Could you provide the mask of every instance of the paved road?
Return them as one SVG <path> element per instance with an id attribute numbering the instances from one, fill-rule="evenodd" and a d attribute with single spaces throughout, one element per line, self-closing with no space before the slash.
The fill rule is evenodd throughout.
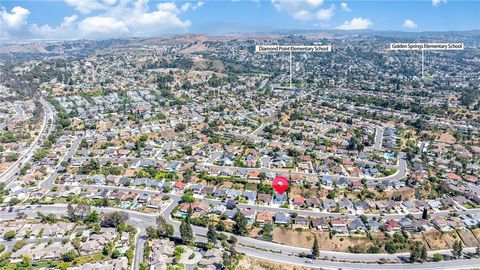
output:
<path id="1" fill-rule="evenodd" d="M 263 129 L 269 125 L 271 124 L 269 123 L 262 123 L 258 128 L 251 133 L 251 135 L 257 136 Z"/>
<path id="2" fill-rule="evenodd" d="M 211 155 L 210 156 L 210 157 L 206 163 L 209 164 L 214 164 L 212 163 L 223 155 L 223 152 L 221 151 L 213 151 Z"/>
<path id="3" fill-rule="evenodd" d="M 381 150 L 382 146 L 383 136 L 384 132 L 384 128 L 382 127 L 377 126 L 376 129 L 375 137 L 374 142 L 374 147 L 372 147 L 376 150 Z"/>
<path id="4" fill-rule="evenodd" d="M 246 254 L 260 258 L 267 258 L 278 257 L 275 261 L 301 265 L 305 263 L 304 259 L 292 256 L 302 253 L 310 253 L 309 249 L 300 248 L 273 243 L 247 237 L 237 237 L 239 241 L 238 249 Z M 108 212 L 118 210 L 128 212 L 130 216 L 129 223 L 137 228 L 140 232 L 135 243 L 136 247 L 134 265 L 134 269 L 138 269 L 140 261 L 142 261 L 145 241 L 143 236 L 146 227 L 155 225 L 155 216 L 128 210 L 111 208 L 93 208 L 100 212 Z M 398 260 L 398 255 L 386 254 L 356 254 L 337 252 L 321 251 L 322 256 L 351 261 L 360 260 L 374 262 L 381 258 L 387 258 L 391 260 Z M 343 215 L 336 213 L 331 213 L 315 212 L 303 210 L 294 210 L 264 206 L 255 206 L 244 204 L 239 204 L 238 207 L 242 209 L 247 208 L 253 208 L 258 211 L 287 212 L 295 212 L 302 215 L 314 217 L 331 216 L 344 216 L 352 218 L 356 215 Z M 38 210 L 61 215 L 66 214 L 66 205 L 49 205 L 36 210 L 30 209 L 21 210 L 26 212 L 29 217 L 35 217 Z M 168 194 L 173 201 L 161 214 L 165 216 L 175 227 L 177 237 L 179 234 L 179 228 L 180 222 L 172 219 L 170 213 L 177 204 L 180 199 L 180 195 L 172 194 Z M 385 178 L 369 179 L 369 181 L 391 180 L 400 179 L 407 175 L 407 168 L 403 152 L 401 154 L 398 165 L 399 170 L 396 174 Z M 125 187 L 103 186 L 86 185 L 81 187 L 103 188 L 130 191 L 136 191 L 151 194 L 156 194 L 161 193 L 158 191 L 137 189 Z M 45 181 L 41 183 L 41 188 L 50 188 L 54 185 L 54 181 L 58 175 L 57 168 Z M 72 146 L 67 152 L 62 160 L 67 160 L 72 157 L 79 145 L 81 138 L 77 138 L 72 142 Z M 197 240 L 205 242 L 206 228 L 193 226 L 193 230 L 196 235 Z M 321 260 L 322 267 L 345 268 L 346 263 Z M 0 213 L 0 217 L 5 218 L 15 218 L 15 213 Z M 284 173 L 284 171 L 265 168 L 259 169 L 265 172 Z M 219 200 L 205 199 L 209 204 L 221 204 Z M 404 216 L 404 214 L 397 215 L 385 215 L 384 218 L 399 218 Z M 363 268 L 362 264 L 352 264 L 352 269 L 358 269 Z M 430 214 L 434 215 L 448 215 L 448 212 L 440 212 Z M 276 252 L 268 252 L 253 248 L 251 247 L 255 247 Z M 474 213 L 475 209 L 463 211 L 466 213 Z M 394 267 L 404 266 L 396 264 L 390 269 L 398 269 Z M 292 172 L 292 174 L 309 174 L 307 173 L 302 173 Z M 243 169 L 245 168 L 229 167 L 235 169 Z M 114 160 L 111 158 L 102 158 L 108 160 Z M 260 170 L 256 168 L 246 170 Z M 310 263 L 305 265 L 312 266 Z M 208 165 L 216 167 L 220 166 Z M 370 267 L 373 265 L 366 265 Z"/>
<path id="5" fill-rule="evenodd" d="M 135 251 L 134 257 L 133 268 L 134 270 L 138 270 L 140 268 L 140 264 L 143 262 L 145 247 L 147 236 L 144 230 L 138 230 L 137 235 L 135 242 L 135 248 L 134 253 Z"/>
<path id="6" fill-rule="evenodd" d="M 65 155 L 58 163 L 58 165 L 62 162 L 63 161 L 67 161 L 71 158 L 72 158 L 74 154 L 78 148 L 80 143 L 82 139 L 82 137 L 80 137 L 73 140 L 70 147 Z M 52 187 L 55 180 L 58 176 L 59 175 L 57 166 L 54 170 L 40 185 L 41 188 L 46 188 L 48 189 Z"/>
<path id="7" fill-rule="evenodd" d="M 411 264 L 389 264 L 367 263 L 353 263 L 337 261 L 323 260 L 317 260 L 312 263 L 307 263 L 307 260 L 303 258 L 291 256 L 286 256 L 283 254 L 274 253 L 240 246 L 237 246 L 237 250 L 256 258 L 282 264 L 282 263 L 295 265 L 318 269 L 353 270 L 365 269 L 394 270 L 417 269 L 441 270 L 447 269 L 451 270 L 470 269 L 478 269 L 478 264 L 480 263 L 480 259 L 464 259 L 447 261 Z"/>
<path id="8" fill-rule="evenodd" d="M 16 112 L 17 115 L 22 118 L 24 115 L 25 114 L 23 110 L 18 104 L 14 104 L 14 108 Z"/>
<path id="9" fill-rule="evenodd" d="M 397 171 L 396 173 L 386 177 L 370 178 L 365 178 L 369 182 L 380 182 L 385 180 L 390 181 L 395 181 L 404 179 L 408 173 L 407 163 L 405 159 L 405 153 L 401 152 L 399 155 L 397 166 Z M 231 166 L 223 166 L 215 165 L 207 163 L 199 164 L 205 167 L 219 169 L 242 170 L 249 172 L 252 171 L 257 171 L 264 172 L 268 174 L 272 174 L 285 175 L 289 173 L 289 172 L 285 170 L 265 168 L 266 167 L 258 168 L 247 168 Z M 156 161 L 175 162 L 152 158 L 125 158 L 97 157 L 89 158 L 91 157 L 75 157 L 75 160 L 83 160 L 96 159 L 100 161 L 114 161 L 118 160 L 123 161 L 128 161 L 139 162 L 143 160 L 148 161 Z M 300 172 L 292 171 L 290 172 L 292 175 L 296 175 L 315 176 L 320 177 L 327 176 L 326 174 L 312 173 Z M 341 176 L 337 175 L 328 175 L 335 179 L 343 177 L 347 178 L 351 180 L 360 180 L 363 178 L 361 177 Z"/>
<path id="10" fill-rule="evenodd" d="M 33 155 L 37 147 L 41 142 L 41 140 L 49 135 L 53 131 L 54 119 L 54 110 L 50 104 L 41 98 L 40 101 L 44 110 L 44 116 L 42 124 L 41 130 L 38 135 L 29 147 L 19 158 L 19 159 L 0 175 L 0 182 L 5 182 L 7 186 L 14 180 L 23 165 L 29 162 Z M 50 125 L 48 125 L 49 119 L 50 121 Z"/>
<path id="11" fill-rule="evenodd" d="M 257 211 L 269 211 L 275 213 L 296 213 L 303 216 L 309 216 L 313 218 L 322 217 L 344 217 L 353 219 L 359 216 L 355 214 L 347 214 L 323 212 L 318 211 L 306 210 L 289 209 L 272 206 L 266 206 L 237 203 L 237 207 L 241 209 L 253 209 Z M 127 187 L 122 187 L 102 185 L 82 185 L 81 188 L 106 189 L 111 191 L 116 190 L 127 192 L 132 192 L 145 193 L 151 195 L 167 195 L 177 201 L 181 198 L 181 195 L 170 193 L 165 193 L 155 190 Z M 453 212 L 459 215 L 465 215 L 469 214 L 473 215 L 480 214 L 480 209 L 476 208 L 471 209 L 466 209 Z M 386 214 L 380 216 L 384 219 L 398 219 L 402 218 L 407 214 L 403 213 L 398 214 Z M 447 216 L 453 213 L 449 211 L 432 211 L 428 214 L 433 217 L 436 216 Z M 212 205 L 225 204 L 221 200 L 202 198 L 200 199 Z M 379 217 L 380 215 L 376 214 L 364 214 L 368 217 Z M 421 213 L 414 213 L 413 216 L 417 217 L 421 217 Z M 56 186 L 61 186 L 66 187 L 70 185 L 60 185 L 56 184 Z"/>
<path id="12" fill-rule="evenodd" d="M 295 256 L 301 253 L 310 253 L 309 249 L 287 246 L 246 237 L 238 237 L 237 250 L 251 256 L 276 262 L 307 266 L 308 267 L 319 267 L 331 269 L 370 269 L 378 267 L 384 269 L 473 269 L 480 260 L 476 259 L 468 260 L 459 260 L 434 263 L 412 264 L 385 264 L 379 265 L 375 263 L 381 258 L 387 259 L 390 261 L 399 261 L 399 257 L 405 257 L 409 254 L 357 254 L 326 251 L 321 251 L 319 260 L 316 260 L 313 264 L 307 263 L 305 259 Z M 123 211 L 129 213 L 130 218 L 128 223 L 143 231 L 146 227 L 155 225 L 155 215 L 141 213 L 129 210 L 110 208 L 100 208 L 94 207 L 94 209 L 100 212 Z M 66 213 L 67 205 L 50 205 L 35 209 L 27 209 L 21 210 L 31 218 L 36 217 L 36 211 L 41 211 L 45 213 L 53 213 L 57 215 L 62 215 Z M 172 219 L 170 214 L 178 201 L 179 200 L 174 198 L 172 203 L 166 208 L 160 214 L 166 217 L 175 229 L 175 235 L 179 236 L 179 228 L 180 222 Z M 193 231 L 198 241 L 205 241 L 205 236 L 208 229 L 201 227 L 193 226 Z M 16 213 L 0 212 L 0 219 L 10 219 L 14 218 Z M 135 254 L 135 261 L 140 260 L 143 256 L 143 252 L 139 248 Z M 142 238 L 137 238 L 136 247 L 142 246 L 143 242 Z M 450 254 L 449 250 L 435 251 L 435 253 Z M 15 208 L 24 208 L 24 206 L 18 206 Z M 474 247 L 467 250 L 473 251 Z M 229 232 L 224 234 L 230 236 Z"/>

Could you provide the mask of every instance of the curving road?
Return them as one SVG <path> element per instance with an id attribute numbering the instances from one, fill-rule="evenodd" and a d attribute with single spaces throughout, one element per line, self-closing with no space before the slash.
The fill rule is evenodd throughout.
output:
<path id="1" fill-rule="evenodd" d="M 0 175 L 0 182 L 4 182 L 8 186 L 15 179 L 23 165 L 29 162 L 33 155 L 36 149 L 41 143 L 42 139 L 47 137 L 54 129 L 54 108 L 46 101 L 42 98 L 39 98 L 44 110 L 44 118 L 42 124 L 41 130 L 38 135 L 29 147 L 19 158 L 19 159 Z M 48 124 L 50 120 L 50 126 Z"/>
<path id="2" fill-rule="evenodd" d="M 266 168 L 267 167 L 255 168 L 248 168 L 232 166 L 223 166 L 215 165 L 208 163 L 203 163 L 198 165 L 210 168 L 221 169 L 241 170 L 249 172 L 256 171 L 281 175 L 289 174 L 295 175 L 316 176 L 321 177 L 325 176 L 329 176 L 335 179 L 343 178 L 344 177 L 351 180 L 360 180 L 364 178 L 360 177 L 356 177 L 333 175 L 314 173 L 297 172 L 293 171 L 289 172 L 285 170 Z M 397 171 L 393 174 L 386 177 L 370 178 L 365 178 L 369 182 L 380 182 L 385 180 L 390 181 L 396 181 L 404 179 L 408 174 L 408 169 L 406 159 L 405 160 L 406 154 L 400 151 L 399 156 L 397 163 Z M 101 157 L 75 157 L 76 160 L 86 160 L 95 159 L 101 161 L 116 161 L 121 160 L 126 161 L 139 162 L 143 160 L 146 161 L 159 161 L 159 160 L 167 162 L 166 160 L 151 158 L 123 158 Z M 175 162 L 173 161 L 167 161 L 170 162 Z"/>
<path id="3" fill-rule="evenodd" d="M 284 263 L 309 267 L 319 267 L 329 269 L 370 269 L 374 268 L 389 269 L 477 269 L 477 263 L 480 263 L 480 259 L 462 259 L 450 261 L 435 262 L 431 262 L 419 264 L 401 263 L 377 264 L 381 258 L 399 262 L 402 257 L 408 257 L 407 253 L 397 254 L 357 254 L 340 252 L 320 251 L 320 259 L 314 261 L 310 263 L 303 258 L 298 257 L 298 254 L 303 253 L 310 254 L 309 249 L 288 246 L 264 241 L 247 237 L 236 236 L 238 240 L 237 250 L 250 256 L 266 260 L 270 260 L 280 263 Z M 135 269 L 138 269 L 139 263 L 143 257 L 144 231 L 148 226 L 155 226 L 155 221 L 156 215 L 142 213 L 130 210 L 120 209 L 108 207 L 103 208 L 93 207 L 96 211 L 103 212 L 122 211 L 128 213 L 130 217 L 128 223 L 138 228 L 140 232 L 136 242 L 136 249 L 134 263 Z M 29 217 L 34 219 L 37 215 L 37 211 L 41 211 L 48 214 L 51 213 L 61 216 L 66 214 L 67 210 L 67 205 L 63 204 L 49 205 L 36 208 L 25 209 L 25 206 L 16 206 L 15 208 L 25 213 Z M 179 228 L 180 222 L 171 218 L 171 212 L 177 204 L 179 198 L 174 198 L 172 202 L 158 214 L 163 216 L 175 227 L 175 235 L 179 237 Z M 192 226 L 197 241 L 206 242 L 206 237 L 207 229 L 202 227 Z M 15 219 L 16 212 L 0 212 L 0 220 Z M 429 252 L 430 256 L 434 253 L 439 253 L 450 255 L 450 250 L 441 250 L 439 251 Z M 474 251 L 475 248 L 467 248 L 468 251 Z M 225 233 L 228 237 L 232 234 Z"/>

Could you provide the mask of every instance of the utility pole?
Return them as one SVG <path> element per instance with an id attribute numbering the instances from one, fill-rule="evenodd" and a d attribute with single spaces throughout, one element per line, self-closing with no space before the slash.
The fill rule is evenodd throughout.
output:
<path id="1" fill-rule="evenodd" d="M 289 76 L 290 74 L 290 89 L 292 89 L 292 50 L 290 50 L 290 69 L 289 74 L 290 72 Z"/>
<path id="2" fill-rule="evenodd" d="M 331 52 L 332 46 L 330 45 L 255 45 L 255 52 L 260 53 L 284 53 L 289 52 L 289 88 L 293 90 L 292 77 L 293 79 L 292 68 L 292 52 L 301 53 L 320 53 Z"/>
<path id="3" fill-rule="evenodd" d="M 422 65 L 421 74 L 422 80 L 424 77 L 424 49 L 421 50 L 422 54 L 422 59 L 421 63 Z"/>

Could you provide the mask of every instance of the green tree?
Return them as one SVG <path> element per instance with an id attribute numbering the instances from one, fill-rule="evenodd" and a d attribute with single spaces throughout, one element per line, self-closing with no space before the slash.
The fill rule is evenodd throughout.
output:
<path id="1" fill-rule="evenodd" d="M 167 223 L 165 219 L 161 216 L 157 216 L 156 221 L 158 233 L 163 236 L 167 236 L 169 237 L 173 236 L 174 230 L 173 226 L 172 225 Z"/>
<path id="2" fill-rule="evenodd" d="M 420 256 L 420 251 L 419 242 L 417 241 L 413 243 L 410 248 L 410 260 L 411 262 L 415 262 L 419 260 Z"/>
<path id="3" fill-rule="evenodd" d="M 369 253 L 374 254 L 379 253 L 380 249 L 379 247 L 375 246 L 371 246 L 367 249 L 367 253 Z"/>
<path id="4" fill-rule="evenodd" d="M 127 213 L 118 211 L 108 213 L 104 213 L 101 222 L 101 226 L 106 227 L 117 227 L 124 225 L 125 222 L 129 219 L 129 215 Z"/>
<path id="5" fill-rule="evenodd" d="M 185 219 L 190 225 L 192 215 L 193 213 L 192 205 L 190 204 L 188 209 L 187 210 L 187 214 L 185 218 Z"/>
<path id="6" fill-rule="evenodd" d="M 27 254 L 24 254 L 22 260 L 22 266 L 26 267 L 27 268 L 31 266 L 32 261 L 31 257 Z"/>
<path id="7" fill-rule="evenodd" d="M 225 231 L 225 224 L 221 219 L 217 224 L 216 229 L 219 231 Z"/>
<path id="8" fill-rule="evenodd" d="M 5 232 L 4 237 L 3 235 L 4 239 L 9 241 L 14 239 L 16 235 L 15 231 L 12 230 L 10 231 Z"/>
<path id="9" fill-rule="evenodd" d="M 452 255 L 456 258 L 457 258 L 461 257 L 463 249 L 462 243 L 461 240 L 457 240 L 453 243 L 452 250 Z"/>
<path id="10" fill-rule="evenodd" d="M 21 248 L 27 244 L 28 243 L 24 240 L 22 240 L 15 242 L 15 243 L 12 249 L 14 252 L 21 249 Z"/>
<path id="11" fill-rule="evenodd" d="M 444 257 L 443 255 L 439 253 L 435 253 L 433 256 L 433 260 L 436 262 L 441 261 L 445 258 Z"/>
<path id="12" fill-rule="evenodd" d="M 102 252 L 103 255 L 108 256 L 112 253 L 114 247 L 114 243 L 112 241 L 108 241 L 104 246 Z"/>
<path id="13" fill-rule="evenodd" d="M 422 215 L 422 219 L 426 220 L 427 218 L 428 220 L 428 212 L 426 207 L 424 207 Z"/>
<path id="14" fill-rule="evenodd" d="M 100 199 L 99 205 L 105 207 L 111 206 L 110 205 L 110 203 L 108 198 L 106 197 L 104 197 Z"/>
<path id="15" fill-rule="evenodd" d="M 391 254 L 395 253 L 396 251 L 396 247 L 394 243 L 390 241 L 388 241 L 385 245 L 385 251 L 386 251 Z"/>
<path id="16" fill-rule="evenodd" d="M 13 198 L 11 198 L 9 202 L 9 206 L 12 206 L 20 203 L 21 201 L 21 200 L 15 197 Z"/>
<path id="17" fill-rule="evenodd" d="M 271 231 L 272 233 L 273 228 L 272 224 L 270 222 L 266 222 L 263 227 L 262 232 L 262 236 L 265 238 L 269 239 L 273 236 L 271 236 Z"/>
<path id="18" fill-rule="evenodd" d="M 420 258 L 422 262 L 426 260 L 427 260 L 428 256 L 427 248 L 423 243 L 421 246 L 420 254 Z"/>
<path id="19" fill-rule="evenodd" d="M 314 242 L 312 248 L 312 256 L 314 259 L 318 258 L 320 251 L 319 246 L 318 239 L 315 235 Z"/>
<path id="20" fill-rule="evenodd" d="M 77 237 L 73 239 L 72 242 L 72 246 L 78 251 L 79 251 L 81 246 L 81 242 L 79 238 Z"/>
<path id="21" fill-rule="evenodd" d="M 44 159 L 48 153 L 47 152 L 45 149 L 40 149 L 35 152 L 34 152 L 33 156 L 34 160 L 38 161 Z"/>
<path id="22" fill-rule="evenodd" d="M 158 238 L 159 234 L 157 229 L 152 226 L 148 226 L 146 229 L 146 233 L 148 237 L 148 238 L 153 239 Z"/>
<path id="23" fill-rule="evenodd" d="M 118 258 L 122 255 L 121 254 L 119 249 L 115 249 L 112 253 L 111 257 L 114 259 Z"/>
<path id="24" fill-rule="evenodd" d="M 247 223 L 247 221 L 245 215 L 239 211 L 234 215 L 234 219 L 235 223 L 233 227 L 233 231 L 234 233 L 239 235 L 244 236 L 248 234 Z"/>
<path id="25" fill-rule="evenodd" d="M 73 205 L 70 203 L 68 203 L 67 208 L 67 216 L 70 221 L 75 222 L 78 220 L 76 214 L 75 216 L 75 211 Z"/>
<path id="26" fill-rule="evenodd" d="M 183 196 L 182 194 L 181 201 L 183 203 L 193 203 L 195 202 L 195 198 L 190 194 L 184 194 Z"/>
<path id="27" fill-rule="evenodd" d="M 179 231 L 180 229 L 180 234 L 182 241 L 186 244 L 191 244 L 194 238 L 193 231 L 190 223 L 185 219 L 181 222 L 180 226 Z"/>
<path id="28" fill-rule="evenodd" d="M 55 214 L 51 213 L 47 215 L 46 218 L 46 222 L 50 224 L 52 224 L 56 222 L 57 218 Z"/>
<path id="29" fill-rule="evenodd" d="M 84 223 L 95 223 L 99 220 L 99 216 L 97 211 L 95 210 L 93 211 L 85 217 L 84 221 L 86 222 Z"/>
<path id="30" fill-rule="evenodd" d="M 81 201 L 75 206 L 74 211 L 75 215 L 79 218 L 78 219 L 82 220 L 86 219 L 84 218 L 91 213 L 91 207 L 89 203 L 85 201 Z"/>
<path id="31" fill-rule="evenodd" d="M 172 237 L 174 233 L 174 229 L 173 225 L 169 224 L 168 223 L 166 228 L 165 235 L 165 236 Z"/>
<path id="32" fill-rule="evenodd" d="M 76 253 L 72 250 L 71 250 L 69 251 L 68 251 L 62 255 L 62 260 L 65 262 L 72 262 L 77 257 Z"/>
<path id="33" fill-rule="evenodd" d="M 207 236 L 208 242 L 215 245 L 217 242 L 217 233 L 215 229 L 215 227 L 213 223 L 211 223 L 208 225 L 208 229 Z"/>
<path id="34" fill-rule="evenodd" d="M 225 250 L 223 253 L 223 259 L 222 263 L 225 268 L 226 269 L 230 269 L 231 263 L 232 265 L 231 257 Z"/>

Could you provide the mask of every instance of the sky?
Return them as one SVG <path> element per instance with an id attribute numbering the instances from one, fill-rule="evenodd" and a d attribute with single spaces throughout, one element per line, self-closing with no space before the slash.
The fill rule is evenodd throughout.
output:
<path id="1" fill-rule="evenodd" d="M 199 0 L 185 1 L 125 0 L 38 0 L 34 1 L 2 0 L 0 4 L 0 40 L 77 39 L 100 39 L 134 37 L 153 37 L 171 34 L 198 33 L 211 34 L 221 34 L 243 32 L 268 32 L 278 30 L 360 30 L 433 31 L 449 31 L 476 30 L 480 29 L 480 0 L 326 0 Z"/>

